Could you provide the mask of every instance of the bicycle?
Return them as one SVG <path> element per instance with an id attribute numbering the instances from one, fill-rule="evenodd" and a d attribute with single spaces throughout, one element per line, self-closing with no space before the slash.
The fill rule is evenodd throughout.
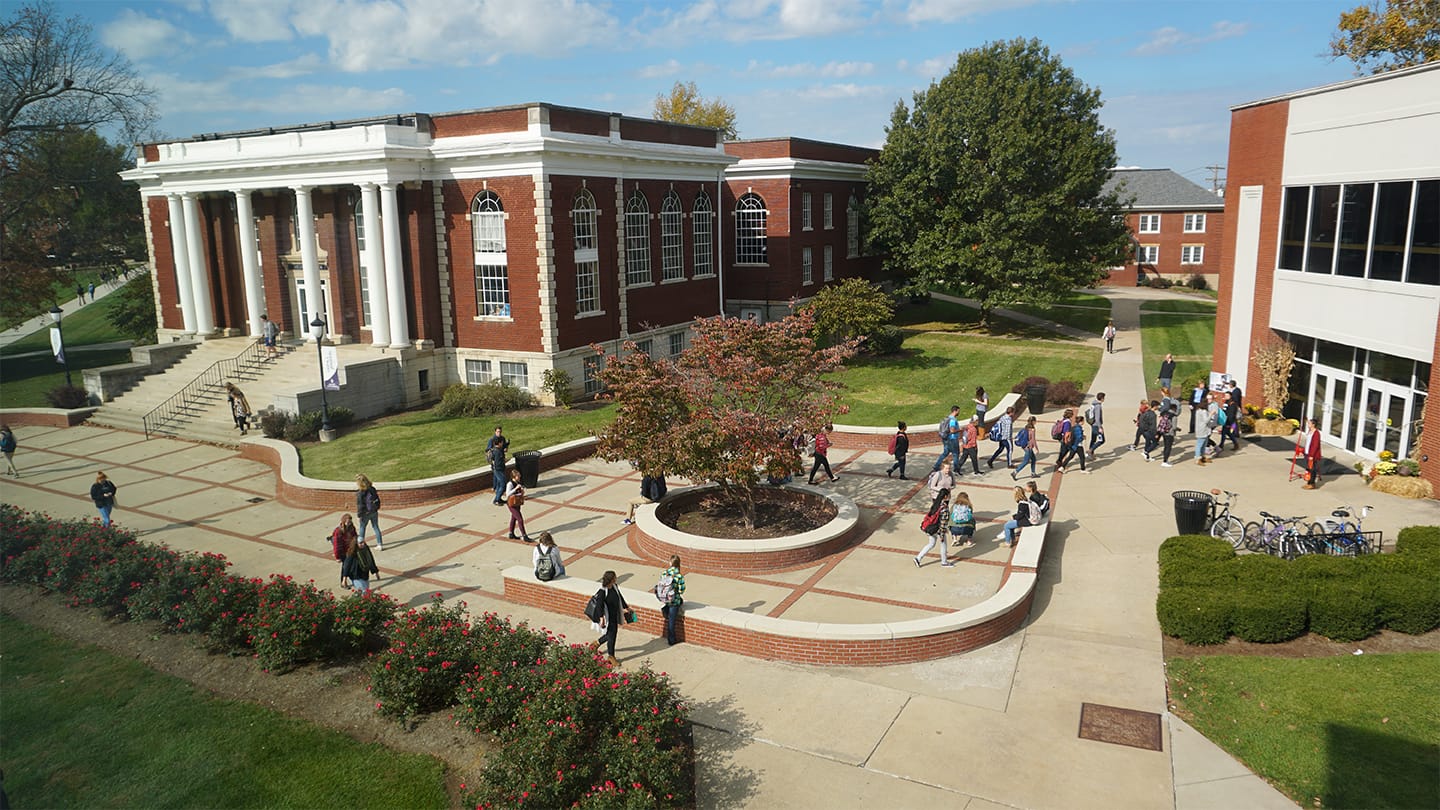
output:
<path id="1" fill-rule="evenodd" d="M 1354 507 L 1344 506 L 1333 510 L 1331 514 L 1336 520 L 1326 519 L 1323 526 L 1319 523 L 1312 523 L 1309 528 L 1310 536 L 1316 538 L 1324 553 L 1340 556 L 1354 556 L 1361 554 L 1373 553 L 1375 550 L 1363 532 L 1363 521 L 1374 507 L 1366 504 L 1361 508 L 1355 522 L 1348 520 L 1355 512 Z"/>
<path id="2" fill-rule="evenodd" d="M 1231 508 L 1237 499 L 1239 494 L 1212 488 L 1211 494 L 1218 497 L 1211 503 L 1211 517 L 1210 536 L 1228 541 L 1235 550 L 1241 548 L 1245 533 L 1245 524 L 1231 513 Z M 1222 493 L 1225 498 L 1223 504 L 1218 500 Z M 1220 507 L 1217 513 L 1216 506 Z"/>
<path id="3" fill-rule="evenodd" d="M 1251 521 L 1244 526 L 1244 547 L 1253 552 L 1263 552 L 1289 559 L 1315 551 L 1306 541 L 1307 535 L 1301 531 L 1300 524 L 1304 516 L 1284 518 L 1261 511 L 1262 522 Z"/>

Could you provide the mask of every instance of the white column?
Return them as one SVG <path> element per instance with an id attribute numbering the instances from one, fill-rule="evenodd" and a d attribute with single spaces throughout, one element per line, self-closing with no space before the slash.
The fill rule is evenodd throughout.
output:
<path id="1" fill-rule="evenodd" d="M 319 316 L 322 310 L 321 286 L 316 245 L 313 211 L 309 186 L 294 186 L 293 190 L 296 197 L 296 227 L 300 246 L 308 314 L 312 321 Z M 300 325 L 308 339 L 313 342 L 315 338 L 311 332 L 310 323 Z M 332 332 L 331 325 L 327 323 L 326 334 Z"/>
<path id="2" fill-rule="evenodd" d="M 258 337 L 262 335 L 260 319 L 265 309 L 264 305 L 260 270 L 257 260 L 257 243 L 250 192 L 246 190 L 233 190 L 236 202 L 239 248 L 242 265 L 247 312 L 251 337 Z"/>
<path id="3" fill-rule="evenodd" d="M 366 268 L 371 319 L 372 345 L 382 347 L 390 344 L 390 317 L 387 292 L 388 286 L 382 256 L 382 239 L 379 202 L 376 183 L 365 183 L 360 185 L 363 228 L 366 238 L 363 261 Z"/>
<path id="4" fill-rule="evenodd" d="M 199 214 L 198 199 L 194 193 L 184 193 L 182 199 L 187 247 L 191 276 L 197 334 L 206 335 L 213 333 L 215 329 L 213 308 L 208 269 L 204 254 L 204 247 Z"/>
<path id="5" fill-rule="evenodd" d="M 406 293 L 403 276 L 403 268 L 400 247 L 400 237 L 398 203 L 395 183 L 382 183 L 380 187 L 382 224 L 384 229 L 384 259 L 392 348 L 403 348 L 410 345 L 406 307 Z"/>
<path id="6" fill-rule="evenodd" d="M 172 245 L 172 255 L 178 296 L 182 314 L 184 332 L 192 334 L 196 332 L 196 322 L 185 230 L 184 214 L 180 194 L 169 194 L 167 198 L 169 209 L 169 223 Z"/>

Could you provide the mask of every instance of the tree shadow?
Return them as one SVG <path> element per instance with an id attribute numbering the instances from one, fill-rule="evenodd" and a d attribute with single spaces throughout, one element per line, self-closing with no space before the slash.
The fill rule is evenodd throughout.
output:
<path id="1" fill-rule="evenodd" d="M 696 783 L 696 805 L 702 807 L 747 807 L 757 795 L 760 779 L 757 772 L 734 761 L 736 754 L 752 743 L 759 729 L 738 707 L 735 696 L 728 695 L 710 700 L 689 703 L 687 713 L 695 730 L 697 754 Z M 698 764 L 703 761 L 703 772 Z M 703 742 L 703 752 L 699 750 Z"/>
<path id="2" fill-rule="evenodd" d="M 1433 745 L 1353 726 L 1331 723 L 1325 729 L 1325 763 L 1326 781 L 1320 803 L 1327 807 L 1440 807 L 1440 779 L 1436 778 L 1436 749 Z"/>

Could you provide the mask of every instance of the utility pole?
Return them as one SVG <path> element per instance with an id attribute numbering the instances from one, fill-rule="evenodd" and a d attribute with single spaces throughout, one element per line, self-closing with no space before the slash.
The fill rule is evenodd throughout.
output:
<path id="1" fill-rule="evenodd" d="M 1221 165 L 1208 165 L 1204 167 L 1212 172 L 1212 180 L 1211 187 L 1212 193 L 1220 194 L 1223 189 L 1222 182 L 1219 177 L 1219 172 L 1224 170 L 1225 166 Z"/>

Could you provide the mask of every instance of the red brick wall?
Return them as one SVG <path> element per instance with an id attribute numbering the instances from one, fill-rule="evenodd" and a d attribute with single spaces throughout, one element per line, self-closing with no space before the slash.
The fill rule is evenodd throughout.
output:
<path id="1" fill-rule="evenodd" d="M 525 131 L 528 127 L 528 108 L 505 109 L 435 116 L 430 117 L 432 138 L 438 138 L 515 131 Z"/>
<path id="2" fill-rule="evenodd" d="M 686 281 L 662 283 L 662 233 L 660 213 L 664 200 L 672 188 L 680 198 L 682 210 L 687 214 L 691 213 L 696 194 L 703 189 L 713 197 L 713 184 L 695 181 L 627 180 L 624 184 L 624 195 L 627 202 L 637 187 L 645 194 L 650 207 L 651 285 L 627 287 L 628 332 L 637 333 L 650 328 L 690 322 L 695 316 L 711 316 L 719 314 L 719 283 L 717 278 L 694 279 L 693 241 L 690 230 L 694 220 L 688 216 L 682 220 L 682 266 Z"/>
<path id="3" fill-rule="evenodd" d="M 1141 270 L 1148 275 L 1182 276 L 1186 278 L 1193 274 L 1212 275 L 1221 273 L 1225 244 L 1225 216 L 1222 210 L 1197 210 L 1189 212 L 1160 212 L 1137 209 L 1126 216 L 1126 223 L 1137 244 L 1159 246 L 1159 262 L 1136 267 L 1133 254 L 1126 266 L 1132 273 Z M 1186 213 L 1205 213 L 1207 227 L 1203 233 L 1184 233 L 1184 221 Z M 1161 228 L 1159 233 L 1139 233 L 1139 215 L 1156 213 L 1161 215 Z M 1203 245 L 1202 263 L 1196 265 L 1182 264 L 1182 249 L 1184 245 Z"/>
<path id="4" fill-rule="evenodd" d="M 252 194 L 253 213 L 258 220 L 257 231 L 257 242 L 261 256 L 265 300 L 264 313 L 283 331 L 296 335 L 304 334 L 307 330 L 305 326 L 295 324 L 291 308 L 292 292 L 289 271 L 282 268 L 280 256 L 289 251 L 294 197 L 287 188 L 268 193 Z"/>
<path id="5" fill-rule="evenodd" d="M 621 252 L 616 242 L 615 178 L 591 177 L 583 178 L 584 184 L 595 200 L 597 210 L 597 244 L 600 309 L 605 313 L 576 320 L 576 287 L 573 224 L 570 212 L 575 198 L 582 186 L 582 177 L 567 175 L 552 175 L 549 179 L 551 189 L 555 278 L 553 282 L 556 293 L 557 349 L 564 350 L 610 340 L 620 334 L 617 263 Z"/>
<path id="6" fill-rule="evenodd" d="M 789 221 L 792 227 L 785 243 L 788 247 L 787 272 L 772 279 L 773 289 L 784 290 L 780 300 L 787 300 L 791 297 L 807 298 L 817 293 L 824 284 L 824 246 L 832 246 L 834 280 L 857 276 L 874 277 L 879 262 L 862 257 L 848 258 L 847 205 L 852 196 L 860 200 L 864 190 L 861 184 L 838 181 L 802 179 L 793 180 Z M 803 284 L 803 247 L 812 247 L 813 268 L 811 284 Z M 803 226 L 803 198 L 808 191 L 812 202 L 812 229 L 807 231 Z M 824 228 L 824 196 L 831 193 L 833 208 L 831 229 Z"/>
<path id="7" fill-rule="evenodd" d="M 727 181 L 723 186 L 724 195 L 719 204 L 717 238 L 722 240 L 726 272 L 726 297 L 781 302 L 787 301 L 798 289 L 799 274 L 798 253 L 792 264 L 790 241 L 792 230 L 792 209 L 796 222 L 799 218 L 798 201 L 793 204 L 789 178 Z M 768 213 L 767 228 L 768 267 L 735 266 L 736 230 L 735 209 L 737 200 L 751 191 L 764 200 Z"/>
<path id="8" fill-rule="evenodd" d="M 143 147 L 143 154 L 146 161 L 150 162 L 154 162 L 158 161 L 158 144 L 145 144 Z"/>
<path id="9" fill-rule="evenodd" d="M 529 176 L 488 178 L 488 188 L 499 196 L 506 215 L 507 258 L 512 321 L 474 321 L 477 314 L 473 236 L 468 215 L 474 197 L 487 186 L 485 179 L 443 181 L 442 192 L 455 309 L 456 345 L 460 347 L 480 347 L 519 351 L 540 351 L 542 347 L 539 313 L 538 260 L 536 253 L 536 233 L 534 183 Z M 613 198 L 603 198 L 596 192 L 597 205 L 603 210 L 614 207 Z M 569 223 L 568 212 L 563 222 Z"/>
<path id="10" fill-rule="evenodd" d="M 1437 497 L 1440 497 L 1440 430 L 1432 426 L 1440 425 L 1440 323 L 1437 323 L 1433 353 L 1424 416 L 1426 423 L 1432 427 L 1422 433 L 1419 450 L 1411 449 L 1410 456 L 1420 462 L 1422 476 L 1431 483 Z M 1412 413 L 1412 420 L 1419 416 Z"/>
<path id="11" fill-rule="evenodd" d="M 717 142 L 717 136 L 713 130 L 645 119 L 627 118 L 620 119 L 620 134 L 623 140 L 713 148 Z"/>
<path id="12" fill-rule="evenodd" d="M 552 107 L 549 113 L 550 126 L 552 131 L 601 136 L 608 136 L 610 131 L 610 115 L 603 113 Z"/>
<path id="13" fill-rule="evenodd" d="M 202 229 L 205 236 L 205 253 L 212 280 L 212 297 L 217 328 L 245 328 L 245 309 L 243 275 L 239 262 L 233 194 L 217 194 L 200 198 Z"/>
<path id="14" fill-rule="evenodd" d="M 404 262 L 411 291 L 407 306 L 410 314 L 412 339 L 426 339 L 434 341 L 437 346 L 446 346 L 441 311 L 432 182 L 425 181 L 417 188 L 406 188 L 401 191 L 399 199 L 406 227 L 403 239 L 405 243 Z M 512 266 L 511 284 L 513 290 L 514 270 Z M 472 272 L 470 278 L 472 286 L 474 281 Z"/>
<path id="15" fill-rule="evenodd" d="M 1235 291 L 1233 282 L 1235 248 L 1238 237 L 1235 226 L 1242 187 L 1260 185 L 1264 187 L 1261 213 L 1251 341 L 1259 341 L 1267 334 L 1276 260 L 1288 107 L 1287 100 L 1233 111 L 1227 175 L 1226 221 L 1233 224 L 1224 233 L 1214 352 L 1216 370 L 1236 372 L 1226 367 L 1232 298 L 1235 294 L 1250 295 L 1250 290 Z M 1246 374 L 1246 379 L 1259 379 L 1259 370 L 1252 362 Z"/>
<path id="16" fill-rule="evenodd" d="M 152 259 L 158 283 L 158 308 L 160 327 L 168 329 L 178 330 L 183 329 L 183 317 L 178 305 L 178 294 L 173 246 L 168 218 L 169 214 L 167 198 L 163 196 L 147 197 L 146 214 L 149 218 L 152 234 Z"/>

